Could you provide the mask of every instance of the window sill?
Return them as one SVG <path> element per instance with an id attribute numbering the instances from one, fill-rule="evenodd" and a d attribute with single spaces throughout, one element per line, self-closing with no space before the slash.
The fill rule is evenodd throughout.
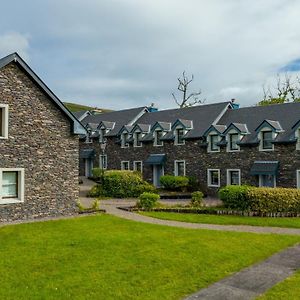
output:
<path id="1" fill-rule="evenodd" d="M 259 149 L 259 151 L 263 152 L 267 152 L 274 151 L 274 147 L 273 149 Z"/>
<path id="2" fill-rule="evenodd" d="M 162 147 L 163 145 L 164 144 L 161 145 L 153 144 L 154 147 Z"/>
<path id="3" fill-rule="evenodd" d="M 5 199 L 7 198 L 3 199 L 0 199 L 0 205 L 3 204 L 10 204 L 23 203 L 24 201 L 19 199 L 9 198 Z"/>
<path id="4" fill-rule="evenodd" d="M 3 139 L 1 140 L 8 139 L 8 136 L 0 136 L 0 140 Z"/>
<path id="5" fill-rule="evenodd" d="M 221 186 L 219 185 L 212 185 L 208 184 L 208 188 L 209 187 L 219 188 Z"/>

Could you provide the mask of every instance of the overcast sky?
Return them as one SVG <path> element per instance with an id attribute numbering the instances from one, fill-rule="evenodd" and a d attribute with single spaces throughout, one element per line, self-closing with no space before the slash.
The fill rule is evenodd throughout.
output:
<path id="1" fill-rule="evenodd" d="M 146 105 L 153 102 L 160 108 L 175 107 L 171 94 L 177 87 L 177 78 L 184 70 L 189 74 L 194 74 L 193 91 L 201 88 L 203 97 L 209 103 L 238 99 L 242 106 L 252 105 L 262 98 L 262 84 L 271 82 L 278 72 L 289 70 L 297 74 L 300 69 L 300 1 L 296 0 L 180 0 L 42 0 L 10 1 L 1 2 L 0 35 L 0 57 L 16 51 L 21 55 L 61 100 L 107 108 L 118 109 Z"/>

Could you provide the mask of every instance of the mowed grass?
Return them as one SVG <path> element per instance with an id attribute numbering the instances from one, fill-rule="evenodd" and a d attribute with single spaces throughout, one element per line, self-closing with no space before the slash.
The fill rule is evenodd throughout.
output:
<path id="1" fill-rule="evenodd" d="M 161 212 L 141 212 L 141 214 L 152 217 L 161 219 L 172 220 L 194 223 L 216 224 L 225 225 L 240 225 L 263 226 L 283 227 L 296 228 L 300 228 L 300 217 L 289 218 L 285 218 L 277 217 L 279 218 L 265 217 L 248 217 L 244 216 L 222 215 L 217 215 L 195 214 L 183 213 Z"/>
<path id="2" fill-rule="evenodd" d="M 300 298 L 300 272 L 299 272 L 294 275 L 288 278 L 282 282 L 276 285 L 272 288 L 266 293 L 262 296 L 257 298 L 257 299 L 262 300 L 299 300 Z"/>
<path id="3" fill-rule="evenodd" d="M 65 220 L 7 226 L 0 228 L 0 272 L 1 276 L 0 299 L 106 299 L 179 299 L 258 261 L 262 260 L 276 252 L 300 241 L 300 237 L 277 235 L 263 235 L 247 233 L 225 232 L 176 228 L 134 222 L 107 215 L 99 215 Z"/>

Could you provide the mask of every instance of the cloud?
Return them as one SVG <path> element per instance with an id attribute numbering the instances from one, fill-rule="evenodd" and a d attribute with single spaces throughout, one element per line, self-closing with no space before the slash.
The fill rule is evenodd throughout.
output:
<path id="1" fill-rule="evenodd" d="M 190 90 L 202 90 L 203 97 L 207 99 L 206 103 L 228 100 L 235 97 L 245 105 L 252 105 L 262 98 L 262 85 L 273 78 L 287 66 L 289 71 L 300 56 L 300 19 L 298 15 L 300 8 L 300 2 L 293 0 L 227 0 L 188 0 L 184 1 L 176 0 L 64 0 L 48 0 L 42 1 L 28 0 L 25 4 L 15 5 L 13 1 L 4 3 L 3 11 L 14 11 L 14 19 L 5 14 L 0 20 L 0 53 L 5 55 L 12 50 L 3 48 L 10 43 L 3 42 L 3 37 L 9 32 L 25 32 L 30 34 L 30 53 L 31 63 L 36 71 L 60 98 L 100 107 L 123 108 L 155 102 L 162 108 L 175 107 L 171 93 L 177 90 L 177 78 L 185 69 L 188 75 L 194 74 L 194 80 Z M 20 48 L 28 56 L 29 48 L 28 37 L 19 34 L 23 39 L 23 43 L 13 44 L 13 48 Z"/>
<path id="2" fill-rule="evenodd" d="M 28 55 L 29 47 L 29 41 L 28 36 L 20 34 L 21 33 L 15 32 L 10 32 L 0 35 L 0 56 L 5 56 L 9 54 L 14 52 L 18 52 L 24 59 L 28 60 L 29 58 L 29 53 Z"/>

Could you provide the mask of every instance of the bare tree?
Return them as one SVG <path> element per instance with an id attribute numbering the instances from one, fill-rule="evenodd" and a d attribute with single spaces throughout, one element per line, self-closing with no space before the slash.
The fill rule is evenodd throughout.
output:
<path id="1" fill-rule="evenodd" d="M 266 105 L 282 103 L 291 102 L 299 102 L 300 98 L 300 80 L 298 77 L 294 78 L 290 75 L 286 74 L 282 77 L 279 73 L 277 76 L 276 86 L 269 86 L 263 85 L 263 99 L 257 105 Z"/>
<path id="2" fill-rule="evenodd" d="M 199 97 L 202 93 L 200 89 L 199 92 L 188 93 L 189 84 L 194 80 L 194 76 L 192 75 L 189 79 L 187 75 L 186 77 L 185 70 L 182 75 L 182 78 L 178 77 L 178 85 L 177 89 L 182 93 L 182 97 L 179 101 L 173 92 L 172 95 L 176 104 L 181 108 L 193 106 L 197 104 L 201 104 L 205 102 L 205 99 L 200 99 Z"/>

